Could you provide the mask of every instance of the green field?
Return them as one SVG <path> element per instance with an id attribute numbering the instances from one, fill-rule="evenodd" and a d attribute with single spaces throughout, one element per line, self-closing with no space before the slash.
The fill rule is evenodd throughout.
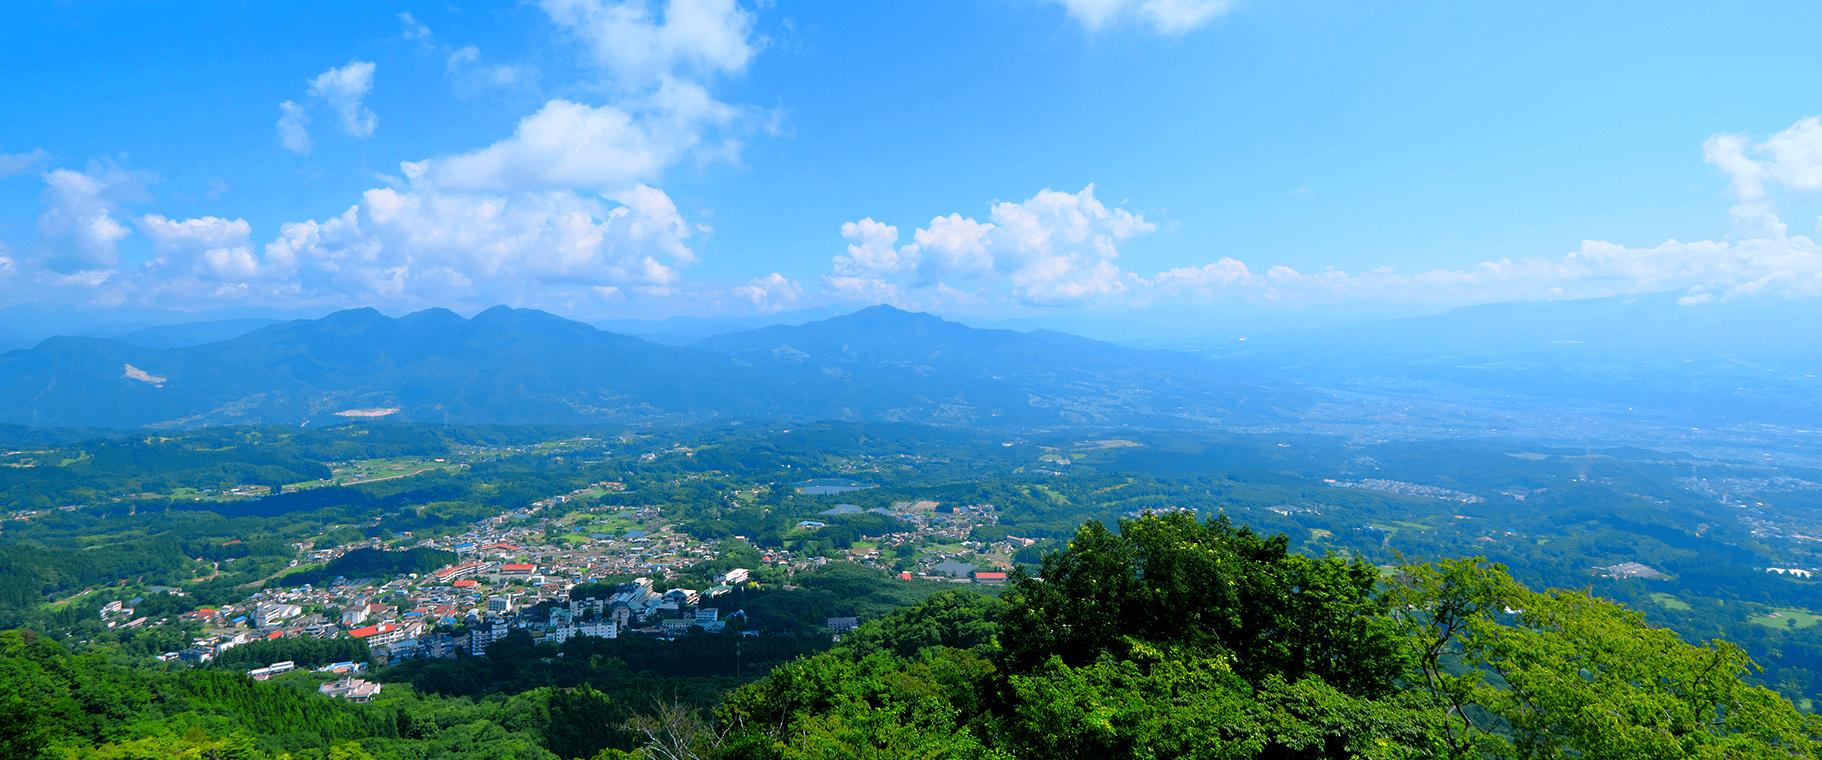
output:
<path id="1" fill-rule="evenodd" d="M 1799 608 L 1775 608 L 1768 612 L 1752 615 L 1748 621 L 1754 624 L 1777 629 L 1806 629 L 1822 624 L 1822 614 Z"/>
<path id="2" fill-rule="evenodd" d="M 1671 594 L 1663 592 L 1655 592 L 1650 594 L 1650 598 L 1659 605 L 1667 609 L 1679 611 L 1687 611 L 1692 609 L 1691 605 Z"/>
<path id="3" fill-rule="evenodd" d="M 419 457 L 391 457 L 353 461 L 334 468 L 334 480 L 342 485 L 408 476 L 432 470 L 442 470 L 449 471 L 459 469 L 463 465 L 446 461 L 441 462 Z"/>

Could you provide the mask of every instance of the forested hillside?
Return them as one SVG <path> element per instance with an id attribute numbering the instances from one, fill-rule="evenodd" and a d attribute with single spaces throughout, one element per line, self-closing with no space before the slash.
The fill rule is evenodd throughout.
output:
<path id="1" fill-rule="evenodd" d="M 702 743 L 724 757 L 785 758 L 864 756 L 1104 758 L 1229 757 L 1822 757 L 1822 722 L 1770 691 L 1740 680 L 1755 667 L 1738 648 L 1723 641 L 1691 646 L 1624 609 L 1571 591 L 1534 592 L 1516 583 L 1500 568 L 1471 559 L 1404 567 L 1388 578 L 1362 563 L 1286 553 L 1286 540 L 1180 514 L 1123 521 L 1119 535 L 1092 523 L 1079 531 L 1066 551 L 1045 558 L 1040 579 L 1021 576 L 1000 605 L 939 598 L 875 627 L 840 649 L 786 666 L 732 695 L 717 715 L 725 735 L 704 735 Z"/>
<path id="2" fill-rule="evenodd" d="M 1117 532 L 1090 522 L 1033 574 L 1019 573 L 1001 600 L 958 591 L 939 595 L 859 629 L 833 650 L 791 661 L 722 697 L 696 692 L 690 700 L 640 699 L 549 674 L 544 685 L 520 684 L 516 694 L 471 699 L 420 694 L 400 683 L 372 706 L 321 700 L 290 683 L 259 684 L 233 673 L 205 669 L 168 672 L 122 664 L 103 652 L 76 654 L 29 632 L 0 633 L 0 755 L 15 757 L 413 758 L 430 757 L 844 758 L 849 757 L 1097 758 L 1236 757 L 1361 758 L 1604 757 L 1822 757 L 1822 719 L 1743 679 L 1756 667 L 1738 647 L 1717 640 L 1694 646 L 1619 606 L 1572 591 L 1526 589 L 1497 567 L 1472 559 L 1400 567 L 1389 574 L 1360 561 L 1293 553 L 1286 539 L 1180 513 L 1123 520 Z M 533 646 L 527 641 L 485 659 L 517 668 L 574 657 L 598 663 L 616 651 Z M 686 669 L 659 659 L 619 673 L 622 685 L 647 672 Z"/>

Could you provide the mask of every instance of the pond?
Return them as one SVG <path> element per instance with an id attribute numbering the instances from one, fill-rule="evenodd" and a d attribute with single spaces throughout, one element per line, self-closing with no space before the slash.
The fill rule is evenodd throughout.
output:
<path id="1" fill-rule="evenodd" d="M 797 492 L 806 495 L 829 495 L 864 490 L 876 487 L 875 485 L 852 480 L 832 478 L 820 478 L 801 482 L 796 485 Z"/>

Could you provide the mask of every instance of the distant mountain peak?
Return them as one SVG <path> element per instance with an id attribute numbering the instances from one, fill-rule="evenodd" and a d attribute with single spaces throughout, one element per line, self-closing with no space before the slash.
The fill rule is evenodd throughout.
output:
<path id="1" fill-rule="evenodd" d="M 829 324 L 850 323 L 858 323 L 872 326 L 887 325 L 925 325 L 948 324 L 948 321 L 936 315 L 924 312 L 909 311 L 887 304 L 878 304 L 844 315 L 821 321 Z"/>
<path id="2" fill-rule="evenodd" d="M 459 319 L 460 315 L 449 309 L 441 307 L 431 307 L 407 314 L 404 318 L 445 319 L 449 317 L 455 317 Z"/>
<path id="3" fill-rule="evenodd" d="M 521 310 L 502 304 L 490 307 L 474 315 L 473 320 L 499 319 L 511 316 L 516 313 L 530 310 Z"/>
<path id="4" fill-rule="evenodd" d="M 357 307 L 335 311 L 315 321 L 334 324 L 368 323 L 389 320 L 386 316 L 373 307 Z"/>

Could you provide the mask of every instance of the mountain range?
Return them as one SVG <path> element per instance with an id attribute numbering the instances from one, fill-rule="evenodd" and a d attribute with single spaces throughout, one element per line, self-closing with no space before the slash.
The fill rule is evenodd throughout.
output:
<path id="1" fill-rule="evenodd" d="M 320 424 L 346 418 L 383 417 L 449 423 L 556 423 L 805 419 L 912 420 L 966 425 L 1187 424 L 1273 416 L 1302 397 L 1295 387 L 1244 379 L 1215 360 L 1182 353 L 1131 348 L 1058 333 L 977 329 L 931 316 L 881 306 L 826 320 L 726 334 L 678 346 L 610 332 L 540 311 L 494 307 L 469 318 L 438 308 L 392 318 L 368 308 L 266 325 L 232 337 L 204 342 L 59 336 L 0 356 L 0 422 L 40 427 L 162 428 L 239 423 Z"/>

